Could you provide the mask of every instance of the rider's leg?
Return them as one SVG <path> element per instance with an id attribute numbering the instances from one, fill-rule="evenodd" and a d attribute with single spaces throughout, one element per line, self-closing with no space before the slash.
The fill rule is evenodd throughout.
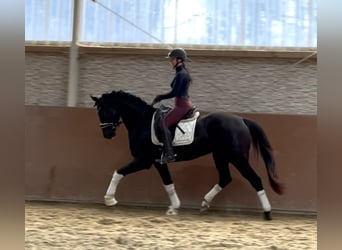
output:
<path id="1" fill-rule="evenodd" d="M 176 160 L 175 157 L 172 144 L 172 137 L 171 133 L 165 123 L 165 120 L 162 120 L 161 123 L 162 133 L 164 148 L 164 153 L 161 159 L 161 162 L 159 163 L 164 164 L 169 162 L 173 162 Z"/>
<path id="2" fill-rule="evenodd" d="M 161 122 L 161 127 L 163 132 L 162 134 L 164 146 L 164 153 L 160 163 L 165 163 L 172 162 L 176 160 L 175 157 L 173 150 L 172 143 L 172 136 L 170 131 L 169 130 L 170 127 L 178 123 L 187 112 L 192 108 L 192 104 L 190 100 L 188 99 L 179 98 L 175 98 L 175 106 L 164 118 Z"/>

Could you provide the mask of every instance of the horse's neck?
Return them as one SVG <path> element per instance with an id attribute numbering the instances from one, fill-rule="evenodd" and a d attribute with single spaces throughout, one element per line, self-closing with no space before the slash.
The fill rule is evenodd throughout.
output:
<path id="1" fill-rule="evenodd" d="M 124 123 L 128 130 L 137 128 L 139 127 L 143 127 L 150 123 L 153 113 L 152 109 L 147 109 L 145 110 L 141 108 L 138 108 L 128 104 L 124 105 L 122 105 L 120 109 L 120 113 L 123 123 Z"/>
<path id="2" fill-rule="evenodd" d="M 117 110 L 119 112 L 123 122 L 128 130 L 146 126 L 151 120 L 153 113 L 155 109 L 151 106 L 138 97 L 132 95 L 119 90 L 118 92 L 113 91 L 110 95 L 112 99 L 112 104 Z"/>

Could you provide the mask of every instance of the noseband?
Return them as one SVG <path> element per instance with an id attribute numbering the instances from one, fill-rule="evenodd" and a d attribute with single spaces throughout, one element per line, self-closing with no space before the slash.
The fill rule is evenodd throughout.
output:
<path id="1" fill-rule="evenodd" d="M 102 129 L 109 127 L 110 127 L 114 130 L 116 130 L 116 129 L 122 122 L 120 119 L 119 121 L 115 123 L 111 122 L 113 123 L 100 123 L 101 130 Z"/>

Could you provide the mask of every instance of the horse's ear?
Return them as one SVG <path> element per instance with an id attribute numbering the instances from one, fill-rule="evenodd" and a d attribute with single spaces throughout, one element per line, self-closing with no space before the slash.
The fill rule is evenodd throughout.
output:
<path id="1" fill-rule="evenodd" d="M 99 98 L 95 96 L 91 95 L 90 94 L 91 99 L 96 103 L 98 102 Z"/>
<path id="2" fill-rule="evenodd" d="M 91 99 L 95 102 L 94 105 L 94 107 L 98 105 L 99 99 L 100 98 L 92 95 L 90 95 Z"/>

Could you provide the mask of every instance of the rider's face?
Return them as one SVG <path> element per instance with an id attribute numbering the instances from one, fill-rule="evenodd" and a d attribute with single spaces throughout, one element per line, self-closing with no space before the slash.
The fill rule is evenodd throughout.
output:
<path id="1" fill-rule="evenodd" d="M 172 67 L 173 69 L 177 64 L 177 59 L 175 58 L 171 58 L 169 64 L 170 62 L 170 64 Z"/>

